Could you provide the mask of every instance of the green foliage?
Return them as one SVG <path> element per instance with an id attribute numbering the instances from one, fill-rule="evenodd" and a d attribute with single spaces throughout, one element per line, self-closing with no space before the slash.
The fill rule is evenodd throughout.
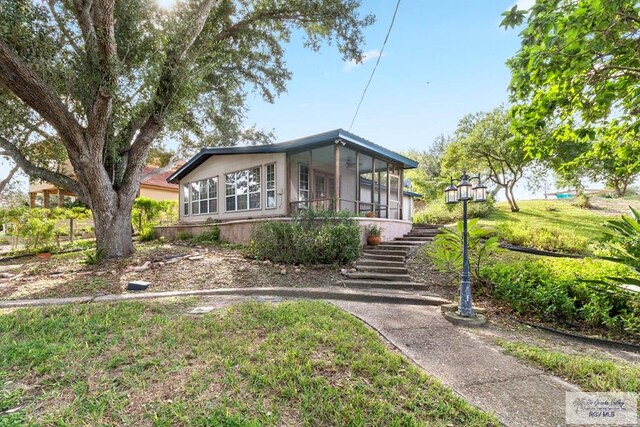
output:
<path id="1" fill-rule="evenodd" d="M 82 261 L 84 265 L 92 266 L 100 263 L 106 258 L 106 254 L 102 248 L 99 248 L 94 251 L 89 251 L 85 256 L 84 260 Z"/>
<path id="2" fill-rule="evenodd" d="M 459 221 L 455 230 L 443 228 L 442 233 L 435 236 L 432 249 L 427 253 L 434 265 L 441 271 L 461 271 L 463 266 L 462 248 L 463 222 Z M 475 279 L 479 279 L 479 271 L 485 257 L 495 251 L 499 244 L 496 236 L 491 237 L 494 232 L 492 229 L 480 226 L 477 219 L 472 219 L 468 221 L 468 244 L 469 262 L 472 273 Z"/>
<path id="3" fill-rule="evenodd" d="M 618 0 L 614 1 L 588 0 L 566 1 L 538 0 L 527 15 L 525 27 L 521 34 L 521 47 L 517 55 L 508 61 L 512 74 L 510 88 L 515 106 L 512 111 L 516 133 L 522 138 L 526 149 L 532 155 L 544 158 L 551 158 L 559 154 L 563 161 L 578 166 L 591 160 L 595 162 L 586 165 L 590 173 L 601 177 L 610 176 L 626 179 L 638 172 L 638 135 L 639 125 L 637 107 L 640 101 L 640 59 L 637 54 L 637 34 L 640 15 L 636 0 Z M 525 21 L 525 13 L 513 9 L 505 14 L 504 27 L 511 27 Z"/>
<path id="4" fill-rule="evenodd" d="M 146 226 L 140 231 L 139 238 L 142 242 L 155 240 L 156 239 L 156 235 L 154 227 L 150 226 Z"/>
<path id="5" fill-rule="evenodd" d="M 584 209 L 588 209 L 592 207 L 593 207 L 591 203 L 590 198 L 585 192 L 579 192 L 579 193 L 573 201 L 573 205 L 579 208 Z"/>
<path id="6" fill-rule="evenodd" d="M 366 226 L 365 229 L 367 236 L 380 236 L 383 230 L 377 223 L 373 223 Z"/>
<path id="7" fill-rule="evenodd" d="M 360 228 L 354 220 L 348 217 L 348 213 L 336 213 L 329 211 L 316 211 L 310 210 L 295 218 L 290 221 L 270 221 L 257 224 L 252 231 L 249 251 L 256 259 L 269 259 L 274 262 L 289 264 L 342 264 L 356 260 L 360 254 L 361 247 Z"/>
<path id="8" fill-rule="evenodd" d="M 519 359 L 531 362 L 535 365 L 547 370 L 560 377 L 580 386 L 583 391 L 606 392 L 640 392 L 640 367 L 636 364 L 629 364 L 616 360 L 596 358 L 589 356 L 561 353 L 517 342 L 507 341 L 498 341 L 499 345 L 505 348 L 506 352 Z"/>
<path id="9" fill-rule="evenodd" d="M 461 203 L 453 205 L 447 205 L 444 200 L 444 195 L 441 195 L 440 197 L 428 203 L 424 209 L 415 213 L 413 217 L 413 222 L 417 224 L 449 224 L 462 219 L 463 215 Z M 487 201 L 478 203 L 468 202 L 468 218 L 484 218 L 492 212 L 494 204 L 493 198 L 489 197 Z"/>
<path id="10" fill-rule="evenodd" d="M 587 238 L 576 235 L 569 229 L 551 223 L 547 224 L 532 224 L 525 222 L 503 221 L 496 225 L 496 228 L 499 239 L 503 242 L 519 246 L 544 250 L 552 252 L 578 254 L 585 254 L 590 252 L 590 242 Z"/>
<path id="11" fill-rule="evenodd" d="M 605 225 L 609 236 L 612 240 L 612 249 L 618 260 L 632 267 L 637 270 L 640 270 L 640 212 L 630 207 L 631 215 L 624 215 L 619 219 L 607 221 Z"/>
<path id="12" fill-rule="evenodd" d="M 193 237 L 189 232 L 183 231 L 179 231 L 176 236 L 176 240 L 181 241 L 185 241 L 189 240 Z"/>
<path id="13" fill-rule="evenodd" d="M 201 244 L 208 244 L 215 243 L 219 242 L 220 231 L 217 226 L 213 226 L 208 232 L 205 232 L 191 238 L 190 240 L 196 243 Z"/>
<path id="14" fill-rule="evenodd" d="M 137 231 L 141 233 L 146 231 L 148 237 L 153 224 L 156 225 L 163 223 L 173 223 L 177 222 L 178 216 L 178 202 L 173 200 L 166 200 L 160 201 L 145 197 L 138 197 L 134 203 L 132 213 L 132 223 L 139 228 L 142 224 L 142 229 Z"/>
<path id="15" fill-rule="evenodd" d="M 442 163 L 444 176 L 458 177 L 469 168 L 473 168 L 472 173 L 476 174 L 480 173 L 489 181 L 498 186 L 504 188 L 506 198 L 510 205 L 513 212 L 518 211 L 518 207 L 513 190 L 518 181 L 523 177 L 526 167 L 532 163 L 533 159 L 525 154 L 521 142 L 513 134 L 511 127 L 511 117 L 502 105 L 492 111 L 465 115 L 460 121 L 456 130 L 456 139 L 447 146 L 444 152 Z"/>
<path id="16" fill-rule="evenodd" d="M 431 146 L 426 150 L 417 150 L 413 149 L 403 153 L 408 157 L 418 162 L 418 167 L 414 169 L 407 169 L 404 173 L 404 177 L 410 179 L 412 190 L 422 195 L 425 200 L 435 200 L 441 197 L 443 192 L 449 182 L 443 178 L 442 171 L 442 163 L 444 152 L 453 139 L 449 136 L 441 135 L 436 137 Z"/>
<path id="17" fill-rule="evenodd" d="M 584 280 L 602 280 L 608 277 L 632 275 L 632 271 L 627 267 L 607 261 L 591 259 L 578 260 L 562 258 L 523 257 L 494 262 L 481 268 L 481 277 L 492 285 L 494 298 L 507 302 L 516 313 L 533 315 L 542 319 L 569 322 L 582 322 L 595 327 L 600 327 L 631 334 L 640 334 L 640 295 L 628 292 L 615 285 L 595 285 Z"/>

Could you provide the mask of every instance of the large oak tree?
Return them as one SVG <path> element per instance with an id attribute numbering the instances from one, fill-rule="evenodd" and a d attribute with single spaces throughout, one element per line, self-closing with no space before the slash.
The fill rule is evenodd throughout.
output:
<path id="1" fill-rule="evenodd" d="M 130 215 L 150 147 L 160 139 L 171 137 L 190 147 L 208 145 L 214 142 L 231 143 L 243 128 L 246 94 L 255 89 L 269 102 L 283 90 L 290 75 L 283 60 L 284 46 L 293 35 L 304 34 L 306 46 L 317 50 L 324 41 L 334 42 L 346 60 L 360 59 L 363 28 L 374 21 L 371 15 L 359 15 L 360 0 L 182 0 L 170 10 L 161 9 L 151 0 L 0 0 L 0 149 L 9 155 L 32 178 L 44 179 L 75 193 L 92 209 L 98 246 L 109 257 L 127 256 L 134 250 L 130 233 Z M 34 158 L 17 144 L 15 124 L 63 147 L 73 168 L 73 178 L 34 162 Z"/>

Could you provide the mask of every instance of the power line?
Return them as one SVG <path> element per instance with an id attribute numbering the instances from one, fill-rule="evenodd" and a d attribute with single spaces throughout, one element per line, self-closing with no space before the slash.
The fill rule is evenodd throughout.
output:
<path id="1" fill-rule="evenodd" d="M 365 87 L 352 120 L 350 125 L 349 130 L 350 131 L 354 123 L 366 94 L 378 66 L 387 42 L 395 21 L 397 13 L 401 0 L 398 0 L 393 14 L 391 22 L 376 62 L 369 79 Z"/>

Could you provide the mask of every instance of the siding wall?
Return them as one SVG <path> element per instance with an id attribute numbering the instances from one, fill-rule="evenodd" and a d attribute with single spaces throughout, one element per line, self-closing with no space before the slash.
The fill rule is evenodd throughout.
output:
<path id="1" fill-rule="evenodd" d="M 288 202 L 286 192 L 286 154 L 282 153 L 256 154 L 222 155 L 211 157 L 189 174 L 180 180 L 180 223 L 192 223 L 203 222 L 210 218 L 216 220 L 225 220 L 270 217 L 286 215 Z M 261 209 L 226 212 L 225 197 L 225 174 L 249 169 L 261 166 Z M 213 214 L 184 215 L 182 199 L 182 189 L 184 184 L 218 176 L 218 212 Z M 267 164 L 275 164 L 276 182 L 276 209 L 266 209 L 266 168 Z"/>

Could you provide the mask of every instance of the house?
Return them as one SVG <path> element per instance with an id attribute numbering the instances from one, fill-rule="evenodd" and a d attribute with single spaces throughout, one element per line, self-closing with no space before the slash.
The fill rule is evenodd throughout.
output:
<path id="1" fill-rule="evenodd" d="M 47 182 L 29 183 L 30 208 L 38 207 L 38 206 L 47 208 L 61 205 L 65 202 L 73 202 L 76 198 L 75 194 L 58 188 L 52 184 Z M 157 174 L 146 179 L 141 182 L 138 197 L 146 197 L 160 201 L 165 200 L 178 200 L 178 185 L 167 182 L 167 178 L 175 172 L 175 169 Z M 157 168 L 153 166 L 146 166 L 142 174 L 147 175 L 153 172 Z M 69 165 L 67 170 L 71 170 Z M 73 176 L 70 172 L 69 176 Z"/>
<path id="2" fill-rule="evenodd" d="M 221 222 L 221 235 L 225 240 L 247 243 L 251 224 L 268 218 L 286 218 L 303 209 L 326 209 L 350 212 L 363 221 L 382 221 L 389 237 L 405 234 L 411 227 L 413 195 L 403 192 L 404 170 L 417 167 L 417 162 L 346 131 L 339 129 L 286 142 L 266 145 L 211 148 L 204 148 L 168 178 L 168 182 L 180 186 L 180 223 L 183 232 L 187 225 L 202 226 L 203 222 Z M 223 228 L 231 230 L 231 224 L 237 224 L 233 231 L 226 232 Z"/>

